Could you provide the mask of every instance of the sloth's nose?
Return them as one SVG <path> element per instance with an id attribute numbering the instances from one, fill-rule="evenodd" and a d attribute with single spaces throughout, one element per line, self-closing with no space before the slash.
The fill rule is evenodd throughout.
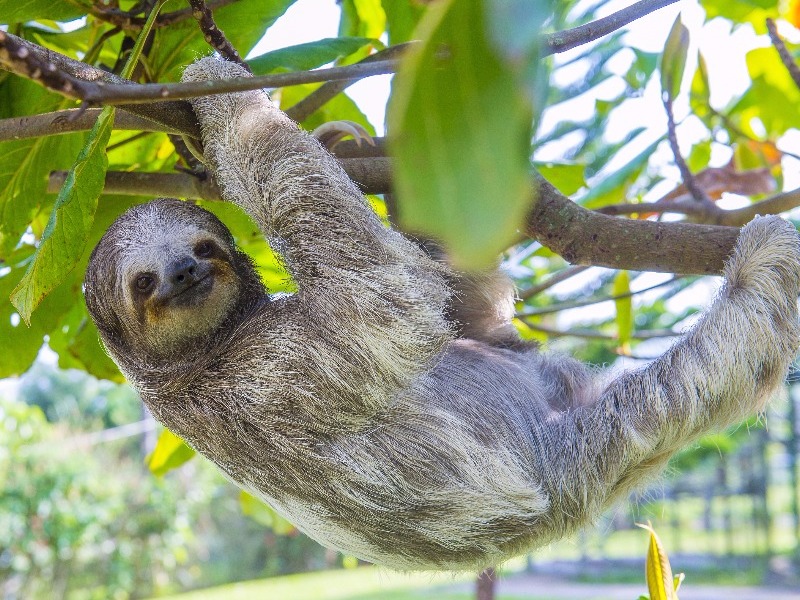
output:
<path id="1" fill-rule="evenodd" d="M 192 257 L 186 257 L 174 261 L 169 267 L 166 274 L 168 281 L 174 286 L 179 288 L 188 286 L 195 282 L 197 277 L 197 263 Z"/>

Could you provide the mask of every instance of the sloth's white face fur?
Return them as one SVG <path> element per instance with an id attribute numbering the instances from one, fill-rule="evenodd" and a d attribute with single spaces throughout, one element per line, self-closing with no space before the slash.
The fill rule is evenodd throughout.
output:
<path id="1" fill-rule="evenodd" d="M 203 219 L 208 213 L 195 208 L 191 218 L 172 209 L 177 201 L 166 200 L 136 207 L 127 213 L 123 219 L 127 230 L 125 236 L 104 237 L 95 254 L 104 266 L 99 283 L 114 296 L 114 311 L 118 318 L 121 331 L 130 346 L 145 347 L 150 352 L 166 354 L 179 348 L 191 339 L 204 336 L 220 326 L 236 304 L 241 292 L 240 279 L 235 270 L 236 252 L 230 242 L 230 233 Z"/>

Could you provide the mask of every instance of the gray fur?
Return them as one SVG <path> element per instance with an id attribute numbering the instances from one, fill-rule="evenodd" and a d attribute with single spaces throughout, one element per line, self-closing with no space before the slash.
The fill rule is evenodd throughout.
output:
<path id="1" fill-rule="evenodd" d="M 241 291 L 237 301 L 211 318 L 193 320 L 192 312 L 160 307 L 145 329 L 120 288 L 133 274 L 125 270 L 142 256 L 173 256 L 190 248 L 192 228 L 207 227 L 221 240 L 215 219 L 199 209 L 162 200 L 124 215 L 97 246 L 87 273 L 85 297 L 108 350 L 157 418 L 213 462 L 238 485 L 261 497 L 319 542 L 367 560 L 403 569 L 479 569 L 572 533 L 661 470 L 672 454 L 704 433 L 731 425 L 760 410 L 782 380 L 799 344 L 796 301 L 800 285 L 800 247 L 794 227 L 779 218 L 759 218 L 744 228 L 725 272 L 727 282 L 712 305 L 685 338 L 647 368 L 622 375 L 603 387 L 586 367 L 569 358 L 540 354 L 534 347 L 508 347 L 508 315 L 503 307 L 493 310 L 482 331 L 479 320 L 454 325 L 448 314 L 470 315 L 452 305 L 483 306 L 487 296 L 471 298 L 468 286 L 457 299 L 450 298 L 453 275 L 398 233 L 383 227 L 335 161 L 258 91 L 198 98 L 192 102 L 202 126 L 205 154 L 226 197 L 250 213 L 285 260 L 299 287 L 295 296 L 270 301 L 249 265 L 229 244 L 217 266 L 220 273 L 236 273 Z M 185 70 L 186 82 L 247 75 L 239 66 L 206 57 Z M 187 336 L 158 338 L 158 317 L 184 326 Z"/>

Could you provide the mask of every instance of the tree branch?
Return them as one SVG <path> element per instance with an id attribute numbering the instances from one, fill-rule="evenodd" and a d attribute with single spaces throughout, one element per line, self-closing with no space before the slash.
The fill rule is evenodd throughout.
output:
<path id="1" fill-rule="evenodd" d="M 655 213 L 659 214 L 668 213 L 681 214 L 693 216 L 695 220 L 710 224 L 740 227 L 748 222 L 758 215 L 777 214 L 796 208 L 800 205 L 800 189 L 782 193 L 738 209 L 726 210 L 719 209 L 710 214 L 703 205 L 691 200 L 674 200 L 635 204 L 617 204 L 599 208 L 597 212 L 608 215 L 622 215 Z"/>
<path id="2" fill-rule="evenodd" d="M 206 42 L 220 54 L 225 59 L 236 63 L 245 68 L 248 72 L 252 73 L 250 67 L 242 58 L 237 50 L 230 42 L 216 24 L 214 20 L 211 8 L 206 4 L 205 0 L 188 0 L 192 10 L 192 15 L 195 19 L 204 35 Z"/>
<path id="3" fill-rule="evenodd" d="M 97 19 L 111 24 L 122 29 L 133 31 L 139 31 L 147 19 L 138 16 L 128 11 L 124 11 L 117 9 L 107 9 L 94 4 L 89 9 L 89 13 Z M 155 27 L 162 27 L 171 25 L 185 20 L 193 16 L 192 8 L 186 8 L 161 15 L 156 19 Z M 213 0 L 207 4 L 211 10 L 232 4 L 238 0 Z"/>
<path id="4" fill-rule="evenodd" d="M 542 55 L 545 56 L 566 51 L 598 39 L 613 32 L 638 19 L 664 7 L 675 3 L 680 0 L 642 0 L 611 15 L 566 31 L 556 32 L 546 36 L 543 45 Z"/>
<path id="5" fill-rule="evenodd" d="M 766 22 L 768 33 L 773 45 L 779 53 L 781 60 L 792 78 L 796 86 L 800 89 L 800 67 L 798 67 L 783 41 L 778 34 L 775 22 L 769 17 Z"/>
<path id="6" fill-rule="evenodd" d="M 549 278 L 538 284 L 526 289 L 518 294 L 520 300 L 524 301 L 547 290 L 552 287 L 583 272 L 589 268 L 588 266 L 570 266 L 550 276 Z"/>
<path id="7" fill-rule="evenodd" d="M 720 272 L 738 237 L 738 228 L 721 226 L 617 219 L 582 208 L 561 194 L 550 184 L 540 177 L 534 183 L 537 192 L 526 220 L 525 233 L 540 242 L 571 263 L 616 268 L 687 274 L 715 274 Z"/>
<path id="8" fill-rule="evenodd" d="M 667 115 L 668 133 L 668 139 L 674 158 L 676 164 L 681 174 L 684 185 L 698 204 L 703 205 L 704 210 L 708 213 L 712 214 L 716 211 L 721 210 L 713 202 L 705 191 L 698 184 L 681 154 L 677 138 L 676 127 L 673 109 L 673 102 L 671 97 L 667 92 L 662 92 L 663 96 L 663 104 Z"/>
<path id="9" fill-rule="evenodd" d="M 561 330 L 534 323 L 530 319 L 524 318 L 519 319 L 528 327 L 533 330 L 541 332 L 551 337 L 577 337 L 585 339 L 592 339 L 612 341 L 618 340 L 619 336 L 601 333 L 595 330 L 589 329 L 583 329 Z M 643 340 L 679 336 L 683 334 L 668 330 L 655 330 L 634 332 L 630 338 Z"/>

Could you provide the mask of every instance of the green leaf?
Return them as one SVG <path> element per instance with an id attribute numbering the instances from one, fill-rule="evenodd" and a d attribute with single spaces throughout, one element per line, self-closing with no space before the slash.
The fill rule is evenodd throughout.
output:
<path id="1" fill-rule="evenodd" d="M 767 17 L 775 18 L 780 16 L 778 8 L 780 4 L 778 0 L 702 0 L 701 4 L 706 12 L 706 19 L 710 20 L 717 17 L 722 17 L 732 22 L 734 28 L 748 23 L 752 25 L 758 35 L 766 32 L 765 21 Z"/>
<path id="2" fill-rule="evenodd" d="M 268 52 L 247 61 L 256 76 L 277 71 L 302 71 L 314 69 L 351 54 L 365 47 L 383 47 L 382 43 L 375 39 L 359 37 L 343 38 L 327 38 L 316 41 L 283 48 Z"/>
<path id="3" fill-rule="evenodd" d="M 689 41 L 689 31 L 683 24 L 679 13 L 675 21 L 666 41 L 660 64 L 662 93 L 671 99 L 675 99 L 679 93 L 688 54 Z"/>
<path id="4" fill-rule="evenodd" d="M 410 41 L 414 38 L 414 32 L 425 10 L 425 5 L 414 0 L 382 0 L 381 4 L 384 10 L 386 17 L 386 23 L 389 45 L 394 45 Z"/>
<path id="5" fill-rule="evenodd" d="M 651 600 L 678 600 L 672 572 L 668 557 L 658 536 L 650 525 L 637 524 L 637 526 L 647 530 L 650 534 L 648 550 L 646 560 L 646 579 Z"/>
<path id="6" fill-rule="evenodd" d="M 205 41 L 201 32 L 193 18 L 156 30 L 152 48 L 148 55 L 154 81 L 177 81 L 185 67 L 200 56 L 210 54 L 212 50 Z M 214 10 L 215 22 L 241 56 L 246 56 L 257 42 L 261 39 L 268 28 L 293 4 L 295 0 L 240 0 Z M 186 7 L 185 0 L 173 0 L 166 5 L 165 11 L 177 10 Z"/>
<path id="7" fill-rule="evenodd" d="M 378 38 L 384 33 L 386 24 L 386 16 L 380 0 L 340 0 L 342 13 L 339 30 L 339 37 L 357 37 Z"/>
<path id="8" fill-rule="evenodd" d="M 584 166 L 580 164 L 535 163 L 535 168 L 544 178 L 558 189 L 563 194 L 569 196 L 575 193 L 586 185 L 584 177 Z"/>
<path id="9" fill-rule="evenodd" d="M 406 230 L 429 234 L 445 243 L 456 268 L 467 269 L 491 265 L 499 252 L 513 242 L 531 201 L 529 166 L 532 109 L 519 76 L 500 59 L 486 39 L 483 4 L 477 0 L 449 0 L 431 6 L 418 29 L 424 42 L 404 59 L 389 109 L 389 124 L 395 136 L 392 149 L 396 159 L 396 182 L 400 203 L 400 221 Z"/>
<path id="10" fill-rule="evenodd" d="M 84 250 L 97 206 L 97 200 L 103 188 L 107 162 L 105 149 L 113 126 L 114 107 L 105 107 L 90 133 L 87 142 L 70 172 L 57 200 L 33 260 L 22 279 L 12 293 L 11 300 L 25 321 L 29 324 L 31 314 L 45 296 L 62 282 L 75 266 Z"/>
<path id="11" fill-rule="evenodd" d="M 627 349 L 633 334 L 633 316 L 632 299 L 630 295 L 630 277 L 628 270 L 620 270 L 614 278 L 613 289 L 613 296 L 625 296 L 615 300 L 618 343 L 620 347 Z"/>
<path id="12" fill-rule="evenodd" d="M 637 178 L 647 163 L 654 150 L 662 140 L 659 138 L 650 144 L 641 152 L 635 156 L 627 163 L 600 181 L 590 181 L 590 188 L 588 193 L 581 198 L 581 203 L 584 207 L 592 209 L 612 203 L 623 201 L 628 185 Z"/>
<path id="13" fill-rule="evenodd" d="M 345 94 L 339 94 L 316 111 L 309 117 L 302 121 L 303 127 L 310 131 L 327 122 L 339 120 L 347 120 L 356 122 L 363 126 L 371 136 L 375 136 L 374 128 L 352 99 Z M 321 84 L 307 84 L 309 85 L 291 86 L 280 90 L 280 102 L 281 108 L 290 107 L 297 103 L 318 88 Z"/>
<path id="14" fill-rule="evenodd" d="M 712 147 L 712 142 L 710 138 L 697 143 L 693 146 L 689 155 L 686 160 L 687 165 L 692 173 L 696 173 L 704 169 L 708 166 L 711 157 Z"/>
<path id="15" fill-rule="evenodd" d="M 6 300 L 22 274 L 34 250 L 31 246 L 24 245 L 12 253 L 0 266 L 0 301 L 0 338 L 4 347 L 14 350 L 0 352 L 0 378 L 22 374 L 27 370 L 36 358 L 43 342 L 44 337 L 54 325 L 60 315 L 65 309 L 60 306 L 64 302 L 63 294 L 61 298 L 50 297 L 48 303 L 50 310 L 44 319 L 39 319 L 30 327 L 26 326 L 14 307 Z"/>
<path id="16" fill-rule="evenodd" d="M 164 429 L 160 434 L 153 452 L 146 458 L 148 469 L 156 476 L 163 476 L 168 472 L 177 468 L 184 464 L 196 454 L 194 450 L 190 447 L 180 438 L 167 429 Z"/>
<path id="17" fill-rule="evenodd" d="M 259 499 L 241 489 L 239 497 L 240 506 L 242 513 L 260 524 L 270 528 L 276 535 L 287 535 L 294 532 L 296 529 L 290 522 L 281 516 L 271 507 Z"/>
<path id="18" fill-rule="evenodd" d="M 0 0 L 0 24 L 9 24 L 41 19 L 60 21 L 69 21 L 87 14 L 88 10 L 78 2 L 67 0 Z"/>

